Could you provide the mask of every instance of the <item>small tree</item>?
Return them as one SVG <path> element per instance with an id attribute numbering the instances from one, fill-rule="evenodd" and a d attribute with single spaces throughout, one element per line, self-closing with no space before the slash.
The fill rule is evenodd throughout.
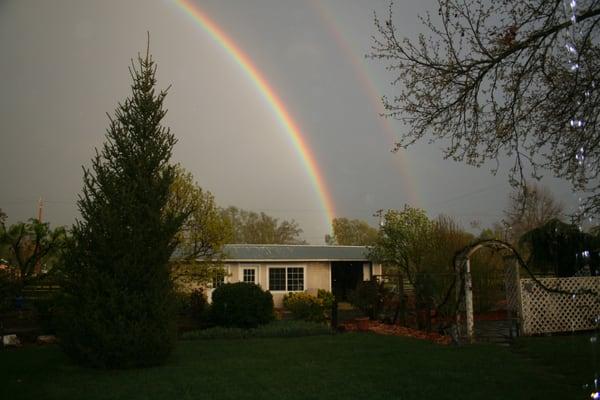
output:
<path id="1" fill-rule="evenodd" d="M 564 214 L 564 207 L 562 203 L 556 201 L 550 190 L 545 187 L 533 184 L 526 184 L 524 193 L 522 190 L 516 190 L 510 195 L 508 208 L 504 212 L 506 218 L 504 222 L 510 235 L 508 239 L 516 243 L 524 233 L 541 226 L 553 219 L 561 219 Z"/>
<path id="2" fill-rule="evenodd" d="M 175 169 L 175 178 L 171 186 L 171 194 L 167 207 L 170 210 L 192 209 L 177 235 L 179 244 L 171 263 L 172 276 L 176 284 L 196 286 L 210 282 L 217 275 L 224 273 L 221 263 L 223 245 L 229 241 L 232 235 L 232 230 L 229 220 L 223 216 L 216 204 L 213 195 L 208 191 L 203 190 L 194 180 L 193 175 L 178 164 Z"/>
<path id="3" fill-rule="evenodd" d="M 397 269 L 410 283 L 415 288 L 416 302 L 417 309 L 430 309 L 433 302 L 434 289 L 428 265 L 428 259 L 435 246 L 432 240 L 435 226 L 423 210 L 405 206 L 402 211 L 388 210 L 384 216 L 384 223 L 380 230 L 377 242 L 370 249 L 370 259 L 383 263 Z"/>
<path id="4" fill-rule="evenodd" d="M 176 139 L 161 123 L 166 113 L 163 107 L 166 91 L 156 92 L 156 67 L 148 51 L 144 57 L 138 55 L 137 64 L 132 62 L 130 72 L 133 80 L 131 96 L 118 106 L 108 128 L 104 145 L 93 158 L 91 170 L 84 168 L 84 182 L 83 193 L 78 202 L 81 218 L 73 228 L 73 242 L 68 251 L 62 285 L 64 293 L 62 320 L 60 327 L 61 344 L 66 353 L 81 363 L 98 367 L 119 368 L 154 365 L 164 362 L 173 349 L 176 335 L 173 288 L 168 262 L 177 244 L 177 233 L 192 210 L 168 207 L 172 186 L 177 171 L 169 162 Z"/>
<path id="5" fill-rule="evenodd" d="M 50 270 L 64 248 L 66 239 L 66 230 L 62 227 L 51 229 L 49 223 L 43 223 L 33 218 L 26 222 L 19 222 L 5 229 L 4 225 L 0 225 L 0 245 L 4 250 L 0 254 L 0 258 L 5 259 L 10 267 L 15 268 L 17 272 L 15 281 L 18 291 Z"/>

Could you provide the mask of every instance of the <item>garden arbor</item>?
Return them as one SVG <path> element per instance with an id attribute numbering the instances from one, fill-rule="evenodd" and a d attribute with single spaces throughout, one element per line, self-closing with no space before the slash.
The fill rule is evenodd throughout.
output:
<path id="1" fill-rule="evenodd" d="M 456 253 L 453 262 L 456 279 L 455 283 L 457 304 L 456 313 L 456 321 L 457 329 L 460 329 L 461 323 L 461 308 L 464 309 L 466 328 L 466 336 L 468 341 L 472 343 L 474 336 L 474 320 L 473 291 L 470 261 L 470 257 L 480 249 L 485 247 L 500 250 L 508 250 L 517 260 L 521 259 L 516 249 L 506 242 L 495 239 L 485 239 L 469 245 Z M 518 282 L 518 269 L 515 264 L 514 270 L 517 274 L 512 281 Z"/>

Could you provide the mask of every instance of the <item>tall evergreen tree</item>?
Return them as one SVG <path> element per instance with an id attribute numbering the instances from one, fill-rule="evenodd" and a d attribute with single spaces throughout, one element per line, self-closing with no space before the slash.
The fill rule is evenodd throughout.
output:
<path id="1" fill-rule="evenodd" d="M 83 364 L 107 368 L 122 368 L 160 364 L 166 360 L 174 345 L 176 331 L 172 281 L 169 273 L 168 262 L 177 244 L 176 234 L 191 210 L 166 207 L 176 170 L 169 162 L 176 139 L 161 123 L 166 113 L 163 104 L 167 91 L 156 92 L 156 67 L 147 49 L 145 57 L 139 56 L 129 69 L 133 80 L 131 96 L 118 105 L 107 130 L 106 141 L 100 151 L 96 150 L 91 169 L 84 168 L 84 182 L 83 193 L 78 202 L 81 218 L 73 228 L 73 238 L 66 260 L 63 287 L 65 294 L 60 335 L 62 346 L 67 354 Z"/>

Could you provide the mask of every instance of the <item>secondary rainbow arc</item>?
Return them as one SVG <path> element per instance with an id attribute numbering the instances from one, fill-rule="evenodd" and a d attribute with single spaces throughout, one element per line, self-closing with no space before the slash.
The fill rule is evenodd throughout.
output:
<path id="1" fill-rule="evenodd" d="M 291 140 L 309 176 L 324 211 L 326 220 L 326 226 L 330 229 L 332 220 L 336 214 L 332 197 L 327 188 L 326 181 L 320 169 L 304 135 L 280 98 L 246 53 L 238 47 L 232 39 L 204 12 L 195 4 L 188 0 L 176 0 L 176 4 L 182 8 L 186 14 L 201 26 L 238 64 L 251 80 L 270 106 Z"/>
<path id="2" fill-rule="evenodd" d="M 375 87 L 374 81 L 365 67 L 365 61 L 364 57 L 359 57 L 348 40 L 343 33 L 340 24 L 336 21 L 335 14 L 330 11 L 324 2 L 317 0 L 311 0 L 307 3 L 315 10 L 316 15 L 322 20 L 324 26 L 329 32 L 333 40 L 349 62 L 353 69 L 360 86 L 369 100 L 374 111 L 379 114 L 385 111 L 382 105 L 380 95 Z M 405 191 L 409 204 L 416 206 L 421 206 L 423 202 L 419 192 L 418 183 L 410 174 L 409 162 L 407 153 L 400 152 L 393 158 L 399 167 Z M 397 141 L 396 135 L 387 118 L 379 117 L 378 123 L 387 140 L 388 149 L 392 149 Z"/>

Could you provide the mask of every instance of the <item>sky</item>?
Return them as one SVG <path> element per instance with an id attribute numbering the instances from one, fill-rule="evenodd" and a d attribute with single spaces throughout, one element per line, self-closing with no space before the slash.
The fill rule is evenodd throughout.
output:
<path id="1" fill-rule="evenodd" d="M 510 189 L 506 175 L 510 164 L 502 163 L 496 177 L 489 172 L 496 164 L 474 168 L 442 158 L 442 144 L 422 142 L 398 153 L 391 152 L 395 138 L 407 128 L 399 122 L 381 117 L 381 94 L 394 95 L 393 76 L 381 63 L 367 58 L 374 34 L 373 12 L 385 17 L 389 0 L 187 0 L 211 22 L 213 31 L 200 22 L 182 1 L 166 0 L 0 0 L 0 124 L 0 206 L 11 223 L 36 216 L 39 197 L 43 198 L 45 220 L 55 225 L 71 225 L 78 216 L 76 201 L 82 187 L 82 166 L 89 166 L 95 149 L 103 143 L 109 115 L 130 92 L 129 65 L 138 52 L 145 51 L 147 31 L 150 35 L 150 50 L 158 66 L 158 87 L 170 87 L 166 102 L 168 113 L 164 121 L 178 139 L 172 159 L 193 173 L 199 185 L 213 193 L 219 206 L 235 206 L 298 222 L 308 243 L 319 244 L 330 230 L 330 217 L 360 218 L 376 225 L 375 212 L 379 209 L 401 208 L 406 204 L 425 209 L 431 218 L 443 213 L 454 217 L 468 230 L 474 220 L 483 228 L 502 218 Z M 416 17 L 436 8 L 434 0 L 395 2 L 395 21 L 400 35 L 412 38 L 424 31 Z M 571 212 L 578 201 L 566 183 L 546 177 L 542 182 Z M 224 36 L 236 50 L 223 44 Z M 244 54 L 247 65 L 235 57 Z"/>

